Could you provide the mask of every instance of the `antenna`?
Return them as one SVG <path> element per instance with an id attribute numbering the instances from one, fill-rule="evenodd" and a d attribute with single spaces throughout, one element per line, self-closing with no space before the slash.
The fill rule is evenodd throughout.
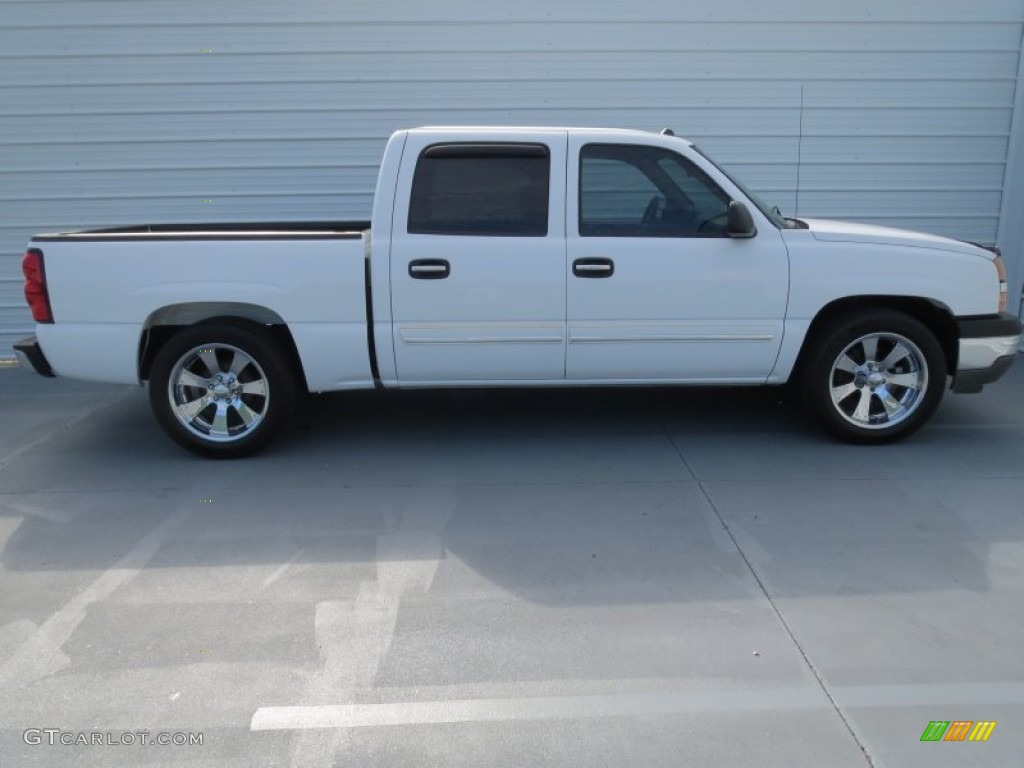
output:
<path id="1" fill-rule="evenodd" d="M 804 99 L 805 85 L 801 83 L 800 94 L 800 101 L 799 122 L 798 145 L 797 174 L 796 185 L 795 216 L 799 216 L 800 187 L 801 181 L 802 153 L 802 144 L 804 113 Z"/>

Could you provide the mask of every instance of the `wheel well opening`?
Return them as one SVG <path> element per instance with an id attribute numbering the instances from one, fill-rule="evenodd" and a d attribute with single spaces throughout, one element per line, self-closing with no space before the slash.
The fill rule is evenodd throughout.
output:
<path id="1" fill-rule="evenodd" d="M 875 309 L 888 309 L 902 312 L 917 319 L 932 331 L 943 350 L 948 375 L 955 375 L 958 352 L 958 329 L 952 314 L 949 310 L 925 298 L 888 296 L 848 297 L 834 301 L 822 308 L 811 322 L 793 370 L 795 374 L 801 370 L 809 350 L 813 349 L 822 333 L 835 318 L 845 315 L 852 316 Z"/>
<path id="2" fill-rule="evenodd" d="M 275 323 L 260 322 L 244 317 L 225 315 L 203 318 L 200 322 L 184 324 L 179 323 L 151 325 L 144 330 L 140 338 L 138 356 L 140 381 L 148 382 L 153 363 L 163 346 L 178 333 L 185 328 L 208 323 L 233 323 L 270 334 L 287 356 L 298 385 L 308 392 L 308 387 L 295 342 L 287 326 L 283 322 Z"/>

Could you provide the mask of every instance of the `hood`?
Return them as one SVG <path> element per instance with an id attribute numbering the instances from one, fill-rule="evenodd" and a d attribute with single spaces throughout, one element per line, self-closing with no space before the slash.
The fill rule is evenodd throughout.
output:
<path id="1" fill-rule="evenodd" d="M 926 248 L 980 256 L 993 260 L 995 254 L 977 245 L 971 243 L 929 234 L 867 224 L 820 219 L 800 219 L 807 224 L 812 234 L 816 239 L 824 241 L 856 242 Z"/>

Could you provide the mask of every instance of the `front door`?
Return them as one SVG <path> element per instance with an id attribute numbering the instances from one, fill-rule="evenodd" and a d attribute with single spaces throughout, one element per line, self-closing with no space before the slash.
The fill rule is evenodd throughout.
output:
<path id="1" fill-rule="evenodd" d="M 772 370 L 780 347 L 788 290 L 788 256 L 779 231 L 754 210 L 759 232 L 751 239 L 732 239 L 725 233 L 730 194 L 693 158 L 663 146 L 596 142 L 574 135 L 570 140 L 569 188 L 575 191 L 568 204 L 567 313 L 568 329 L 567 378 L 571 380 L 604 380 L 626 382 L 763 382 Z"/>

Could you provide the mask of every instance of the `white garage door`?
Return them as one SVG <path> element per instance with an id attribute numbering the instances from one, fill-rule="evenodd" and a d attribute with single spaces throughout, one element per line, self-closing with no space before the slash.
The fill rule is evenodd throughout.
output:
<path id="1" fill-rule="evenodd" d="M 441 123 L 574 124 L 658 129 L 666 125 L 695 140 L 789 213 L 824 216 L 853 218 L 985 241 L 995 240 L 1021 43 L 1024 0 L 982 0 L 970 4 L 883 0 L 849 3 L 797 0 L 714 3 L 673 0 L 646 3 L 444 0 L 313 0 L 222 2 L 203 0 L 0 1 L 0 357 L 32 324 L 22 304 L 19 263 L 24 243 L 33 231 L 135 223 L 352 218 L 368 217 L 378 157 L 388 134 L 398 127 Z"/>

